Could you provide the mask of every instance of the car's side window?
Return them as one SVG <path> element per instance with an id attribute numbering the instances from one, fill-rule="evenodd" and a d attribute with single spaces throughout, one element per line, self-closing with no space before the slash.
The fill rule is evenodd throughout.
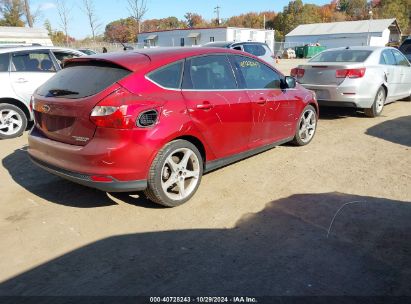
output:
<path id="1" fill-rule="evenodd" d="M 281 81 L 282 77 L 276 72 L 264 64 L 254 59 L 247 57 L 235 55 L 234 58 L 234 62 L 237 69 L 242 75 L 245 81 L 246 88 L 251 89 L 279 89 L 281 86 Z"/>
<path id="2" fill-rule="evenodd" d="M 266 51 L 264 47 L 262 45 L 256 44 L 244 44 L 244 51 L 248 53 L 250 53 L 256 56 L 261 56 L 265 55 Z"/>
<path id="3" fill-rule="evenodd" d="M 381 55 L 380 62 L 380 64 L 389 65 L 396 65 L 396 61 L 394 56 L 390 50 L 384 50 Z"/>
<path id="4" fill-rule="evenodd" d="M 237 85 L 233 71 L 227 57 L 224 55 L 211 55 L 207 56 L 196 57 L 187 61 L 189 69 L 189 79 L 185 78 L 190 84 L 184 84 L 184 88 L 189 88 L 200 90 L 218 90 L 237 89 Z"/>
<path id="5" fill-rule="evenodd" d="M 52 51 L 57 60 L 58 64 L 61 65 L 61 63 L 65 60 L 77 57 L 79 57 L 79 56 L 73 53 L 61 51 Z"/>
<path id="6" fill-rule="evenodd" d="M 12 71 L 19 72 L 55 72 L 55 68 L 53 63 L 48 52 L 21 52 L 19 53 L 14 53 L 12 56 Z"/>
<path id="7" fill-rule="evenodd" d="M 0 54 L 0 72 L 7 72 L 9 69 L 9 54 L 7 53 L 3 54 Z"/>
<path id="8" fill-rule="evenodd" d="M 410 65 L 408 61 L 405 56 L 398 51 L 396 50 L 392 50 L 393 53 L 396 61 L 397 65 L 404 66 L 405 66 L 409 67 Z"/>
<path id="9" fill-rule="evenodd" d="M 159 85 L 163 87 L 168 88 L 178 89 L 180 86 L 181 78 L 182 74 L 183 62 L 179 60 L 179 62 L 168 65 L 165 67 L 160 68 L 148 74 L 147 77 L 154 82 Z"/>

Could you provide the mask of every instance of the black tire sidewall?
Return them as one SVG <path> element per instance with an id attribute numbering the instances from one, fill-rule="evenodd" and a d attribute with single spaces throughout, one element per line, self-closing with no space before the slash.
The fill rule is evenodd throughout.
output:
<path id="1" fill-rule="evenodd" d="M 313 139 L 317 130 L 318 121 L 317 112 L 315 108 L 311 105 L 307 105 L 303 110 L 301 113 L 299 118 L 297 122 L 295 136 L 293 140 L 293 142 L 295 145 L 302 146 L 309 144 Z M 304 114 L 308 109 L 311 109 L 315 114 L 316 120 L 316 124 L 313 136 L 311 138 L 308 142 L 305 142 L 301 140 L 299 133 L 300 124 Z"/>
<path id="2" fill-rule="evenodd" d="M 199 151 L 196 146 L 189 142 L 185 140 L 175 140 L 166 145 L 161 152 L 156 156 L 161 158 L 153 162 L 154 170 L 150 170 L 150 174 L 155 174 L 155 176 L 149 176 L 149 183 L 148 187 L 151 187 L 151 191 L 155 193 L 157 197 L 161 202 L 157 202 L 166 206 L 173 207 L 181 205 L 186 202 L 194 196 L 201 182 L 203 171 L 203 159 Z M 173 200 L 168 197 L 164 192 L 161 185 L 161 174 L 164 163 L 170 154 L 171 154 L 176 150 L 183 148 L 186 148 L 191 150 L 197 157 L 199 162 L 200 172 L 197 184 L 191 194 L 185 198 L 181 200 Z M 154 181 L 154 185 L 150 184 L 150 181 Z"/>
<path id="3" fill-rule="evenodd" d="M 26 116 L 24 112 L 18 107 L 14 105 L 5 103 L 1 103 L 3 104 L 0 104 L 0 110 L 12 110 L 16 112 L 20 115 L 22 121 L 22 125 L 20 129 L 15 133 L 11 135 L 0 134 L 0 139 L 8 139 L 15 138 L 21 136 L 26 129 L 28 124 L 28 121 Z"/>

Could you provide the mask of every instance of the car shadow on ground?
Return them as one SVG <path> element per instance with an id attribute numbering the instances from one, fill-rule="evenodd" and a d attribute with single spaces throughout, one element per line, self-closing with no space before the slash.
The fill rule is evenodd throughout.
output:
<path id="1" fill-rule="evenodd" d="M 107 193 L 71 182 L 49 173 L 32 163 L 28 156 L 27 147 L 16 150 L 2 160 L 2 164 L 8 171 L 13 180 L 28 191 L 50 202 L 66 206 L 81 208 L 91 208 L 111 206 L 117 204 Z M 146 208 L 159 208 L 141 195 L 136 197 L 129 196 L 128 194 L 112 194 L 112 196 L 125 202 L 131 204 Z"/>
<path id="2" fill-rule="evenodd" d="M 404 116 L 395 119 L 383 122 L 370 128 L 366 132 L 366 134 L 372 136 L 380 138 L 388 141 L 406 146 L 411 147 L 411 116 Z"/>
<path id="3" fill-rule="evenodd" d="M 245 295 L 249 296 L 276 295 L 346 295 L 369 296 L 411 295 L 411 203 L 386 199 L 337 193 L 300 194 L 270 202 L 261 212 L 244 216 L 232 229 L 197 229 L 154 232 L 123 235 L 106 238 L 82 247 L 1 283 L 0 295 L 147 295 L 151 296 L 172 295 Z"/>
<path id="4" fill-rule="evenodd" d="M 318 117 L 322 120 L 331 120 L 345 118 L 350 117 L 367 118 L 369 117 L 366 117 L 363 111 L 354 108 L 344 107 L 343 107 L 342 107 L 320 106 L 320 117 Z"/>

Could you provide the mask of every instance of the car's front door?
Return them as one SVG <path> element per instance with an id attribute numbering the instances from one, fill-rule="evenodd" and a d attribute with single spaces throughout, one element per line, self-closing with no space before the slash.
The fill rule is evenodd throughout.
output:
<path id="1" fill-rule="evenodd" d="M 247 149 L 251 130 L 251 116 L 250 103 L 246 92 L 238 88 L 234 73 L 226 55 L 210 55 L 191 58 L 186 60 L 182 87 L 182 91 L 189 113 L 197 127 L 218 159 L 224 157 L 241 152 Z"/>
<path id="2" fill-rule="evenodd" d="M 12 86 L 15 93 L 19 98 L 28 104 L 32 95 L 36 89 L 55 74 L 56 68 L 51 58 L 48 50 L 41 51 L 40 49 L 35 51 L 26 51 L 16 52 L 12 54 L 11 63 L 11 68 L 10 77 Z"/>
<path id="3" fill-rule="evenodd" d="M 232 56 L 232 61 L 239 74 L 239 77 L 246 88 L 251 102 L 253 126 L 251 131 L 250 144 L 251 148 L 288 138 L 292 135 L 296 103 L 291 90 L 281 90 L 281 79 L 284 77 L 267 65 L 259 61 L 249 57 L 237 55 Z"/>
<path id="4" fill-rule="evenodd" d="M 388 92 L 387 101 L 392 101 L 396 99 L 399 94 L 400 73 L 397 68 L 395 57 L 390 49 L 386 49 L 381 53 L 380 63 L 383 67 L 385 81 L 388 87 Z"/>

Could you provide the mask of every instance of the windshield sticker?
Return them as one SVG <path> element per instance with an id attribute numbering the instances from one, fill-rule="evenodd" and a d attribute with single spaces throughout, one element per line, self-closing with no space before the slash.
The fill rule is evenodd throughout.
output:
<path id="1" fill-rule="evenodd" d="M 240 65 L 242 68 L 247 67 L 260 67 L 260 63 L 259 63 L 255 61 L 244 61 L 246 60 L 242 61 L 241 60 Z"/>

